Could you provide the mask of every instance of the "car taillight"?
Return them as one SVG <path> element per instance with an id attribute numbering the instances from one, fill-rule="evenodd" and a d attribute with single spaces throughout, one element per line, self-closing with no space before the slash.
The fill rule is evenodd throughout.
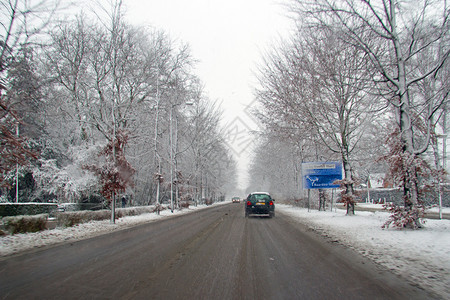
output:
<path id="1" fill-rule="evenodd" d="M 251 206 L 251 202 L 249 201 L 247 201 L 247 206 Z"/>
<path id="2" fill-rule="evenodd" d="M 273 201 L 270 201 L 269 204 L 271 207 L 273 205 Z"/>

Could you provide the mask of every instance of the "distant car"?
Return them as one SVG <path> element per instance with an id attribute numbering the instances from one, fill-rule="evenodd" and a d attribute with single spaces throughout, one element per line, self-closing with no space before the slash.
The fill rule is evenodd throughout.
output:
<path id="1" fill-rule="evenodd" d="M 248 195 L 245 206 L 245 217 L 249 217 L 251 215 L 267 215 L 271 218 L 275 216 L 275 207 L 274 200 L 269 193 L 263 192 L 256 192 Z"/>
<path id="2" fill-rule="evenodd" d="M 232 199 L 232 203 L 240 203 L 240 197 L 233 197 Z"/>

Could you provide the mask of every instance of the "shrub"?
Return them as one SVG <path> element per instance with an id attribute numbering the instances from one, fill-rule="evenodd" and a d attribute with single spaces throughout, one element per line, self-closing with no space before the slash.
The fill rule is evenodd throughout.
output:
<path id="1" fill-rule="evenodd" d="M 42 215 L 24 216 L 20 216 L 4 217 L 2 220 L 3 226 L 8 233 L 12 234 L 32 232 L 36 232 L 41 231 L 46 229 L 47 222 L 48 216 L 47 214 L 40 214 Z"/>
<path id="2" fill-rule="evenodd" d="M 183 208 L 189 208 L 190 204 L 188 201 L 183 201 L 181 202 L 180 203 L 180 207 Z"/>
<path id="3" fill-rule="evenodd" d="M 1 221 L 0 236 L 6 234 L 6 232 L 11 234 L 41 231 L 47 229 L 48 214 L 40 214 L 42 215 L 24 216 L 10 216 L 2 218 Z M 111 210 L 101 210 L 99 211 L 81 211 L 57 212 L 55 213 L 57 226 L 70 227 L 75 225 L 92 221 L 107 220 L 111 218 Z M 116 210 L 115 218 L 118 219 L 127 216 L 135 216 L 147 213 L 152 213 L 166 209 L 162 206 L 157 207 L 153 206 L 146 206 L 144 207 L 121 208 Z"/>
<path id="4" fill-rule="evenodd" d="M 421 224 L 420 220 L 424 218 L 425 211 L 425 207 L 421 205 L 415 206 L 409 209 L 399 206 L 391 204 L 392 205 L 384 205 L 385 209 L 389 211 L 391 214 L 388 220 L 383 224 L 382 228 L 387 229 L 391 224 L 395 227 L 399 229 L 405 228 L 416 229 L 422 228 L 422 224 Z"/>
<path id="5" fill-rule="evenodd" d="M 110 218 L 111 214 L 110 210 L 101 210 L 99 211 L 86 211 L 64 212 L 58 213 L 56 217 L 58 226 L 70 227 L 75 225 L 92 221 L 106 220 Z M 120 216 L 116 215 L 116 219 Z"/>
<path id="6" fill-rule="evenodd" d="M 48 214 L 57 210 L 57 204 L 51 203 L 0 203 L 0 216 L 12 216 L 31 215 Z"/>
<path id="7" fill-rule="evenodd" d="M 157 212 L 158 208 L 160 211 L 165 209 L 164 207 L 160 206 L 159 208 L 156 206 L 143 206 L 141 207 L 140 207 L 120 208 L 116 210 L 116 213 L 120 213 L 120 217 L 131 216 L 135 216 L 140 215 L 146 213 L 150 213 Z"/>
<path id="8" fill-rule="evenodd" d="M 80 223 L 84 223 L 92 221 L 107 220 L 111 218 L 111 210 L 99 210 L 97 211 L 84 211 L 66 212 L 62 212 L 58 213 L 56 217 L 58 226 L 70 227 Z M 116 210 L 115 219 L 121 218 L 127 216 L 134 216 L 139 215 L 145 213 L 151 213 L 156 211 L 155 207 L 147 206 L 143 207 L 119 208 Z"/>

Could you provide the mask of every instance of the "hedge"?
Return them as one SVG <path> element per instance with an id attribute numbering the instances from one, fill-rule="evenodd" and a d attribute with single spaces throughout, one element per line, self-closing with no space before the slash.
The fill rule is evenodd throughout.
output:
<path id="1" fill-rule="evenodd" d="M 8 216 L 0 219 L 0 236 L 2 230 L 10 234 L 34 232 L 45 230 L 47 227 L 48 214 L 38 214 L 40 215 L 24 216 L 25 215 L 17 216 Z M 98 211 L 71 211 L 61 212 L 53 211 L 56 221 L 57 226 L 64 227 L 70 227 L 75 225 L 92 221 L 107 220 L 111 218 L 111 210 L 100 210 Z M 127 216 L 134 216 L 164 210 L 165 208 L 161 206 L 157 207 L 153 206 L 145 206 L 141 207 L 121 208 L 116 209 L 115 219 Z"/>
<path id="2" fill-rule="evenodd" d="M 48 214 L 39 214 L 41 215 L 25 216 L 11 216 L 5 217 L 1 219 L 2 227 L 5 231 L 11 234 L 23 233 L 32 232 L 36 232 L 44 230 L 47 228 L 47 224 Z"/>
<path id="3" fill-rule="evenodd" d="M 111 210 L 101 210 L 97 211 L 72 211 L 60 212 L 56 214 L 57 226 L 71 227 L 77 224 L 93 221 L 103 220 L 107 220 L 111 218 Z M 145 206 L 141 207 L 121 208 L 116 209 L 115 219 L 127 216 L 133 216 L 140 215 L 146 213 L 152 213 L 156 211 L 156 207 L 152 206 Z M 158 210 L 162 210 L 161 208 Z"/>
<path id="4" fill-rule="evenodd" d="M 53 203 L 0 203 L 0 217 L 12 216 L 29 215 L 50 214 L 57 210 L 57 204 Z"/>

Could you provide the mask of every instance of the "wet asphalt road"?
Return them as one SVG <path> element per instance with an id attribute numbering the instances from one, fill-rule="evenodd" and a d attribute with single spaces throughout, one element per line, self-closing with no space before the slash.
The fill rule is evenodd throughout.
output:
<path id="1" fill-rule="evenodd" d="M 429 294 L 410 285 L 388 272 L 380 269 L 362 257 L 338 245 L 322 240 L 302 225 L 279 213 L 273 219 L 260 217 L 244 218 L 243 203 L 217 206 L 192 213 L 143 225 L 129 229 L 74 243 L 70 243 L 0 259 L 0 299 L 315 299 L 431 299 Z"/>

